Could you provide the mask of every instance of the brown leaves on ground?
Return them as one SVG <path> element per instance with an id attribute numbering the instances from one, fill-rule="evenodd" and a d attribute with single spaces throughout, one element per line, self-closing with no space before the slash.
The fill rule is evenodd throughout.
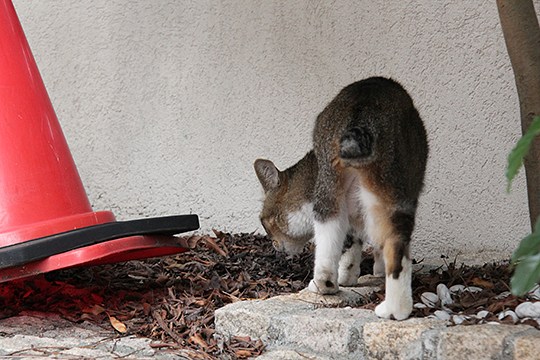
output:
<path id="1" fill-rule="evenodd" d="M 136 334 L 153 338 L 153 348 L 166 349 L 196 359 L 229 359 L 246 358 L 261 354 L 264 348 L 263 343 L 246 338 L 234 338 L 227 342 L 214 336 L 214 310 L 227 304 L 246 299 L 262 299 L 279 294 L 299 291 L 306 286 L 311 274 L 313 263 L 312 254 L 309 250 L 291 259 L 276 253 L 268 239 L 262 236 L 250 234 L 232 235 L 215 231 L 215 237 L 205 236 L 192 236 L 181 239 L 184 245 L 192 250 L 177 256 L 93 267 L 59 271 L 29 279 L 1 284 L 0 293 L 0 317 L 8 317 L 26 310 L 55 312 L 74 322 L 91 321 L 127 334 Z"/>
<path id="2" fill-rule="evenodd" d="M 428 272 L 418 273 L 413 276 L 413 294 L 414 302 L 421 302 L 420 295 L 425 291 L 436 292 L 437 285 L 442 283 L 449 287 L 455 285 L 474 286 L 483 289 L 477 292 L 464 292 L 453 295 L 454 303 L 446 306 L 451 310 L 462 315 L 470 315 L 469 320 L 464 321 L 464 325 L 477 323 L 481 321 L 473 316 L 482 310 L 486 310 L 490 313 L 483 321 L 499 321 L 497 314 L 505 310 L 514 310 L 520 303 L 531 300 L 525 297 L 521 298 L 509 294 L 510 286 L 511 269 L 508 262 L 484 264 L 483 266 L 467 266 L 463 265 L 457 266 L 455 261 Z M 422 317 L 432 314 L 438 307 L 433 308 L 414 309 L 413 316 Z M 535 321 L 530 321 L 529 325 L 540 328 L 539 324 Z M 505 322 L 513 325 L 512 321 Z"/>
<path id="3" fill-rule="evenodd" d="M 135 334 L 152 338 L 152 347 L 175 352 L 194 359 L 235 359 L 252 357 L 262 353 L 265 347 L 260 341 L 239 337 L 226 341 L 214 336 L 214 311 L 227 304 L 246 299 L 263 299 L 280 294 L 297 292 L 306 287 L 312 275 L 313 255 L 309 249 L 291 259 L 276 252 L 267 237 L 251 234 L 233 235 L 215 231 L 213 237 L 204 235 L 182 238 L 183 245 L 192 250 L 177 256 L 108 265 L 59 271 L 29 279 L 5 283 L 0 286 L 0 318 L 12 316 L 26 310 L 61 313 L 66 319 L 76 322 L 90 321 L 123 333 L 125 325 L 125 334 Z M 514 307 L 523 300 L 510 296 L 497 300 L 496 295 L 508 290 L 510 271 L 507 265 L 485 265 L 481 267 L 457 267 L 454 263 L 436 270 L 413 274 L 413 290 L 416 303 L 424 291 L 434 291 L 440 282 L 450 287 L 455 284 L 483 287 L 484 291 L 473 294 L 463 294 L 453 306 L 464 314 L 475 313 L 480 309 L 486 309 L 494 313 Z M 373 309 L 384 297 L 384 292 L 373 293 L 365 308 Z M 373 262 L 368 256 L 362 265 L 362 273 L 370 273 Z M 413 316 L 428 316 L 434 309 L 415 309 Z"/>

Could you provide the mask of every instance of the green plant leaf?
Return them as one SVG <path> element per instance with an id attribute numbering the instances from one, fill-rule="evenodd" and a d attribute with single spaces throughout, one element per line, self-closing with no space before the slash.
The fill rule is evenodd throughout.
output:
<path id="1" fill-rule="evenodd" d="M 528 292 L 537 284 L 540 279 L 540 253 L 535 255 L 525 257 L 520 260 L 515 269 L 514 273 L 511 279 L 511 288 L 512 294 L 518 296 L 522 296 Z"/>
<path id="2" fill-rule="evenodd" d="M 535 116 L 531 124 L 524 135 L 520 139 L 510 153 L 508 157 L 508 164 L 506 172 L 507 184 L 507 191 L 510 191 L 511 183 L 521 167 L 522 166 L 524 157 L 526 156 L 535 137 L 540 134 L 540 116 Z"/>
<path id="3" fill-rule="evenodd" d="M 516 264 L 521 259 L 525 257 L 534 255 L 540 253 L 540 217 L 536 223 L 534 228 L 534 232 L 529 235 L 523 239 L 520 243 L 518 247 L 514 252 L 512 256 L 512 263 Z"/>

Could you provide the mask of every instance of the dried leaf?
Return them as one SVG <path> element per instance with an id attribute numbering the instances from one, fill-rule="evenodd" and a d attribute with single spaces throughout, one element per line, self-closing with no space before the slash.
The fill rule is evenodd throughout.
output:
<path id="1" fill-rule="evenodd" d="M 91 314 L 87 313 L 83 313 L 80 317 L 80 320 L 83 321 L 90 321 L 94 320 L 94 318 Z"/>
<path id="2" fill-rule="evenodd" d="M 87 308 L 83 309 L 83 312 L 86 313 L 91 314 L 96 316 L 106 311 L 105 310 L 105 309 L 99 305 L 95 305 L 90 308 Z"/>
<path id="3" fill-rule="evenodd" d="M 194 235 L 193 236 L 187 237 L 183 237 L 179 238 L 179 243 L 182 247 L 190 249 L 194 249 L 200 240 L 207 236 Z"/>
<path id="4" fill-rule="evenodd" d="M 209 248 L 215 251 L 220 255 L 226 257 L 227 255 L 227 253 L 216 243 L 214 239 L 210 237 L 207 237 L 204 239 L 207 246 Z"/>
<path id="5" fill-rule="evenodd" d="M 188 339 L 189 342 L 197 345 L 204 349 L 208 348 L 208 345 L 204 340 L 199 334 L 195 334 Z"/>
<path id="6" fill-rule="evenodd" d="M 242 349 L 240 349 L 235 351 L 235 355 L 239 358 L 248 358 L 252 356 L 253 354 L 254 356 L 253 351 Z"/>
<path id="7" fill-rule="evenodd" d="M 232 294 L 224 292 L 223 293 L 229 297 L 232 303 L 234 303 L 240 301 L 241 301 L 241 299 Z"/>
<path id="8" fill-rule="evenodd" d="M 205 299 L 201 299 L 199 300 L 195 300 L 193 303 L 193 304 L 201 307 L 207 305 L 208 301 Z"/>
<path id="9" fill-rule="evenodd" d="M 143 306 L 143 312 L 145 316 L 146 316 L 150 315 L 152 307 L 151 305 L 145 302 L 144 302 L 142 306 Z"/>
<path id="10" fill-rule="evenodd" d="M 227 236 L 226 235 L 225 233 L 215 229 L 212 229 L 212 230 L 216 237 L 221 239 Z"/>
<path id="11" fill-rule="evenodd" d="M 288 286 L 290 283 L 291 282 L 285 279 L 278 279 L 277 282 L 278 285 L 284 287 Z"/>
<path id="12" fill-rule="evenodd" d="M 483 279 L 479 277 L 474 277 L 471 281 L 472 284 L 486 289 L 492 289 L 494 286 L 494 284 L 490 281 Z"/>
<path id="13" fill-rule="evenodd" d="M 110 315 L 109 320 L 114 329 L 123 334 L 127 332 L 127 326 L 116 318 Z"/>
<path id="14" fill-rule="evenodd" d="M 232 340 L 240 342 L 250 342 L 251 340 L 252 339 L 248 336 L 234 336 L 233 335 Z"/>

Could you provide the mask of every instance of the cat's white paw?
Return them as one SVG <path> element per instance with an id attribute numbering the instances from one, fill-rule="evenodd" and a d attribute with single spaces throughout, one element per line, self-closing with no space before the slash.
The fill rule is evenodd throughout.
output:
<path id="1" fill-rule="evenodd" d="M 338 292 L 339 291 L 339 287 L 338 287 L 336 282 L 334 281 L 323 279 L 320 280 L 312 279 L 309 284 L 308 286 L 308 290 L 314 293 L 321 294 L 334 294 Z"/>
<path id="2" fill-rule="evenodd" d="M 413 308 L 412 303 L 412 298 L 409 302 L 409 299 L 400 299 L 400 301 L 394 302 L 389 302 L 386 300 L 384 301 L 375 308 L 375 314 L 379 317 L 389 319 L 392 317 L 396 320 L 404 320 L 408 318 L 411 313 Z"/>
<path id="3" fill-rule="evenodd" d="M 362 258 L 362 244 L 357 238 L 348 249 L 342 254 L 339 262 L 338 271 L 338 284 L 341 286 L 356 286 L 360 275 L 360 266 Z"/>
<path id="4" fill-rule="evenodd" d="M 351 271 L 347 272 L 339 272 L 338 280 L 338 284 L 341 286 L 349 287 L 357 285 L 359 276 L 358 276 L 356 271 Z"/>
<path id="5" fill-rule="evenodd" d="M 382 266 L 378 264 L 374 265 L 373 270 L 373 275 L 377 277 L 385 277 L 385 273 L 384 264 L 383 262 Z"/>

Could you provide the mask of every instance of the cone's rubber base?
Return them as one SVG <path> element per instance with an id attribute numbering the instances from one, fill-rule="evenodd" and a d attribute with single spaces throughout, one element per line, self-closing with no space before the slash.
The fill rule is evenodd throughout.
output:
<path id="1" fill-rule="evenodd" d="M 50 235 L 62 233 L 75 229 L 97 225 L 105 223 L 115 222 L 116 219 L 113 213 L 109 211 L 98 211 L 96 212 L 89 211 L 81 213 L 68 215 L 29 223 L 12 228 L 0 227 L 0 249 L 6 247 L 35 239 L 46 237 Z M 0 269 L 2 260 L 0 258 Z"/>
<path id="2" fill-rule="evenodd" d="M 197 215 L 180 215 L 158 218 L 152 218 L 128 221 L 107 223 L 74 230 L 40 238 L 0 248 L 0 282 L 12 280 L 51 271 L 75 266 L 104 264 L 114 262 L 120 262 L 144 258 L 169 255 L 186 251 L 172 235 L 198 229 L 199 223 Z"/>

